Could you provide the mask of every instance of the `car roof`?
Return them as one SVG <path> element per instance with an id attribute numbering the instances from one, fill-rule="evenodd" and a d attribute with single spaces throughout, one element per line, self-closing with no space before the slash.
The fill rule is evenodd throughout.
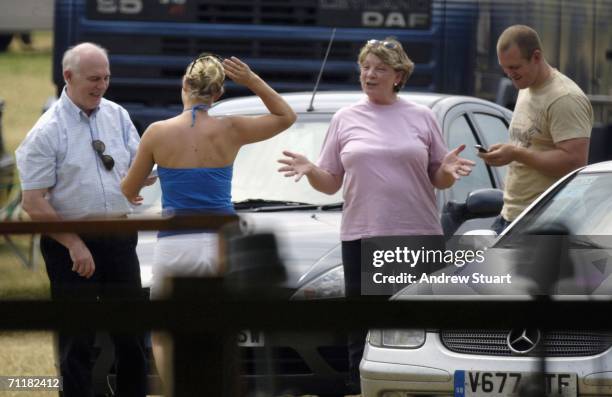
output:
<path id="1" fill-rule="evenodd" d="M 612 172 L 612 161 L 604 161 L 606 162 L 601 162 L 589 165 L 588 165 L 579 171 L 581 173 L 585 173 L 606 172 Z"/>
<path id="2" fill-rule="evenodd" d="M 313 105 L 314 109 L 313 113 L 334 113 L 341 108 L 355 103 L 366 96 L 364 93 L 358 90 L 350 91 L 325 91 L 317 93 Z M 247 96 L 249 97 L 231 98 L 218 102 L 210 111 L 211 115 L 248 114 L 257 114 L 266 113 L 267 111 L 260 98 L 256 96 Z M 281 94 L 296 113 L 306 113 L 312 97 L 312 92 L 300 92 L 296 93 L 285 93 Z M 405 99 L 431 108 L 441 99 L 449 97 L 448 95 L 435 93 L 401 93 L 400 96 Z"/>

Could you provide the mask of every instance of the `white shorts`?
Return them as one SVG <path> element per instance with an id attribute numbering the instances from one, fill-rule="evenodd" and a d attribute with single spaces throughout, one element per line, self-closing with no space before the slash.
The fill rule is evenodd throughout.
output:
<path id="1" fill-rule="evenodd" d="M 152 282 L 150 293 L 151 299 L 159 299 L 168 295 L 164 287 L 164 279 L 173 276 L 210 277 L 218 274 L 218 235 L 214 233 L 189 233 L 169 236 L 158 238 L 154 251 L 152 274 Z"/>

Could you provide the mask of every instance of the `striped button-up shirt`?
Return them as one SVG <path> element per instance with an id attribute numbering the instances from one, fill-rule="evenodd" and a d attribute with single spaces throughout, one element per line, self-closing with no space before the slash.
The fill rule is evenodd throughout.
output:
<path id="1" fill-rule="evenodd" d="M 71 219 L 98 216 L 112 217 L 125 215 L 131 212 L 132 207 L 120 190 L 121 179 L 125 176 L 136 152 L 139 141 L 139 136 L 125 108 L 103 98 L 97 109 L 89 117 L 70 100 L 64 88 L 60 98 L 43 114 L 16 151 L 17 166 L 20 174 L 22 190 L 28 190 L 49 188 L 48 199 L 51 205 L 62 218 Z M 105 153 L 113 157 L 115 164 L 112 170 L 108 171 L 93 148 L 92 141 L 97 139 L 102 140 L 106 146 Z"/>

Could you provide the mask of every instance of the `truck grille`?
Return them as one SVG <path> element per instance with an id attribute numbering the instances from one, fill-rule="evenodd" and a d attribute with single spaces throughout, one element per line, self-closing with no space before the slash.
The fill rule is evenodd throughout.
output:
<path id="1" fill-rule="evenodd" d="M 197 13 L 197 17 L 198 21 L 208 23 L 251 24 L 280 25 L 316 26 L 317 5 L 317 1 L 292 0 L 294 1 L 280 0 L 207 0 L 198 2 Z"/>
<path id="2" fill-rule="evenodd" d="M 85 6 L 87 18 L 93 20 L 173 22 L 186 23 L 227 24 L 277 26 L 323 27 L 388 28 L 429 29 L 431 25 L 433 0 L 354 1 L 322 0 L 190 0 L 176 3 L 148 0 L 141 0 L 137 2 L 86 0 Z M 395 18 L 388 19 L 391 15 Z"/>
<path id="3" fill-rule="evenodd" d="M 82 40 L 92 41 L 106 48 L 112 48 L 111 56 L 122 55 L 161 56 L 176 56 L 180 61 L 180 77 L 184 73 L 183 69 L 190 59 L 203 52 L 211 52 L 224 57 L 235 56 L 246 59 L 276 59 L 323 60 L 328 44 L 328 40 L 292 39 L 264 38 L 202 39 L 180 36 L 147 36 L 132 34 L 93 34 L 89 33 L 82 36 Z M 359 50 L 365 41 L 359 40 L 350 41 L 334 40 L 328 60 L 349 61 L 355 65 Z M 417 64 L 427 64 L 434 61 L 433 47 L 429 41 L 408 41 L 401 44 L 413 62 Z M 138 43 L 136 49 L 132 43 Z"/>
<path id="4" fill-rule="evenodd" d="M 545 356 L 550 357 L 576 357 L 597 355 L 612 347 L 612 334 L 600 332 L 582 331 L 553 331 L 543 334 L 543 339 L 540 345 L 544 342 Z M 508 346 L 507 341 L 509 330 L 454 330 L 440 332 L 440 337 L 444 346 L 451 351 L 458 353 L 491 356 L 515 356 Z M 526 354 L 526 356 L 536 356 L 538 351 L 537 347 L 532 353 Z"/>

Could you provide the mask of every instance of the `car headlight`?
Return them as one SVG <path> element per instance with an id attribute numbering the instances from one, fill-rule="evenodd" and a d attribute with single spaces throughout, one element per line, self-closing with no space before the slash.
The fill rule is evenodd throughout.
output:
<path id="1" fill-rule="evenodd" d="M 341 298 L 345 296 L 344 274 L 342 264 L 317 277 L 297 290 L 291 298 L 293 300 L 307 300 L 322 299 Z"/>
<path id="2" fill-rule="evenodd" d="M 379 347 L 400 348 L 414 349 L 422 346 L 425 342 L 425 330 L 421 329 L 389 329 L 381 330 L 375 329 L 369 331 L 368 337 L 368 341 L 371 345 Z"/>

